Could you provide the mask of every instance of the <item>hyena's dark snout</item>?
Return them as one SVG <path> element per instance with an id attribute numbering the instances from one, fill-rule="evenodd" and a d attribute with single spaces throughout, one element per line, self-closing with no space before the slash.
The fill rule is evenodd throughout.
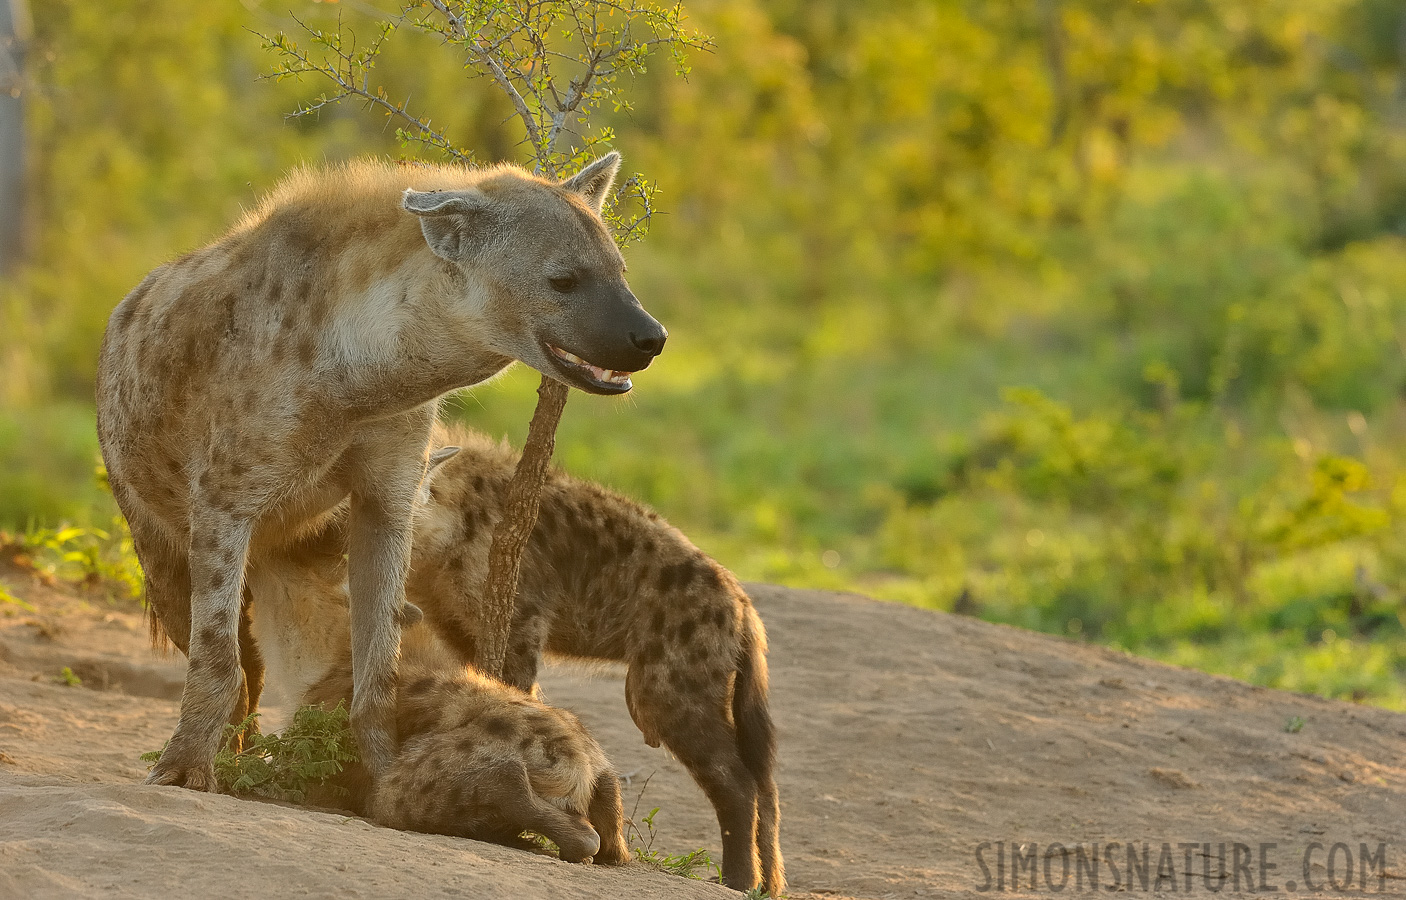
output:
<path id="1" fill-rule="evenodd" d="M 629 339 L 633 347 L 646 357 L 645 366 L 656 356 L 662 352 L 668 337 L 668 333 L 661 323 L 645 313 L 648 324 L 637 331 L 629 331 Z"/>
<path id="2" fill-rule="evenodd" d="M 668 338 L 668 331 L 630 295 L 623 301 L 619 301 L 604 309 L 593 323 L 587 323 L 583 330 L 582 355 L 592 364 L 620 371 L 635 372 L 645 368 L 661 353 Z"/>

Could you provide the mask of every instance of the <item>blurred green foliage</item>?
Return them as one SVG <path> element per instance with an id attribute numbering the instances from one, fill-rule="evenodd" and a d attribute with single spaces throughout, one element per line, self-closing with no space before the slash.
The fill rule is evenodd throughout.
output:
<path id="1" fill-rule="evenodd" d="M 632 286 L 672 333 L 668 350 L 622 401 L 576 397 L 558 434 L 561 464 L 651 503 L 743 577 L 853 590 L 1087 639 L 1265 684 L 1406 708 L 1406 237 L 1406 11 L 1394 0 L 1221 1 L 1034 0 L 1020 5 L 953 0 L 696 0 L 689 23 L 716 40 L 679 81 L 666 63 L 622 85 L 634 108 L 601 113 L 629 167 L 656 180 L 661 210 L 648 240 L 629 249 Z M 154 265 L 212 238 L 295 162 L 404 151 L 377 114 L 343 107 L 288 123 L 282 117 L 326 86 L 255 80 L 273 64 L 253 33 L 292 29 L 284 5 L 148 2 L 125 9 L 48 0 L 33 10 L 34 262 L 0 289 L 0 526 L 108 523 L 113 511 L 92 483 L 91 383 L 102 327 L 112 305 Z M 386 47 L 377 69 L 385 88 L 481 158 L 527 158 L 504 101 L 433 40 L 404 28 Z M 454 416 L 521 441 L 537 378 L 521 371 L 449 403 Z M 375 32 L 375 6 L 295 1 L 292 11 L 313 26 Z"/>

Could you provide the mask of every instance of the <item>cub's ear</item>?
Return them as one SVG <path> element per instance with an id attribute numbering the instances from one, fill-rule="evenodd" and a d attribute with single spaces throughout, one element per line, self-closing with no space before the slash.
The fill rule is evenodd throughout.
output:
<path id="1" fill-rule="evenodd" d="M 435 254 L 447 260 L 462 261 L 477 242 L 473 239 L 484 230 L 489 198 L 480 190 L 422 192 L 407 188 L 403 195 L 402 207 L 420 218 L 422 232 L 428 245 Z"/>
<path id="2" fill-rule="evenodd" d="M 417 624 L 423 620 L 423 611 L 416 605 L 405 600 L 397 610 L 395 617 L 399 626 L 403 628 L 407 628 Z"/>
<path id="3" fill-rule="evenodd" d="M 621 164 L 621 155 L 613 151 L 591 163 L 575 175 L 561 183 L 563 187 L 581 195 L 585 200 L 598 214 L 602 211 L 604 202 L 610 191 Z"/>
<path id="4" fill-rule="evenodd" d="M 439 466 L 460 452 L 461 448 L 457 446 L 447 446 L 438 449 L 431 453 L 428 460 L 427 473 L 433 471 Z"/>

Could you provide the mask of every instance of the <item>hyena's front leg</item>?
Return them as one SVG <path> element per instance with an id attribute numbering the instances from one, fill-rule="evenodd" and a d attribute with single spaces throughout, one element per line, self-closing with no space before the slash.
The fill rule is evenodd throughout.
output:
<path id="1" fill-rule="evenodd" d="M 213 762 L 225 726 L 238 700 L 242 681 L 240 664 L 239 637 L 243 576 L 253 524 L 202 503 L 191 509 L 189 570 L 191 586 L 188 662 L 179 722 L 174 734 L 146 781 L 152 784 L 179 785 L 196 790 L 216 790 Z"/>
<path id="2" fill-rule="evenodd" d="M 541 612 L 542 605 L 529 591 L 519 591 L 503 670 L 502 681 L 527 693 L 536 695 L 537 677 L 540 669 L 543 650 L 551 629 L 552 621 L 547 615 Z"/>
<path id="3" fill-rule="evenodd" d="M 358 447 L 356 477 L 350 499 L 348 545 L 348 580 L 353 679 L 351 722 L 362 761 L 375 778 L 388 770 L 398 749 L 395 730 L 396 668 L 400 639 L 399 611 L 404 601 L 404 587 L 410 561 L 412 504 L 425 470 L 424 452 L 434 411 L 430 410 L 404 422 L 405 428 L 376 442 Z"/>

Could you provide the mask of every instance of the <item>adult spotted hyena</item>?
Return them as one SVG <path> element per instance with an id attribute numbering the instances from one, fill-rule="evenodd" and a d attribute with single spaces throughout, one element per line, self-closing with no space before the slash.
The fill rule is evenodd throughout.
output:
<path id="1" fill-rule="evenodd" d="M 408 627 L 397 679 L 396 712 L 400 749 L 383 775 L 373 780 L 354 762 L 332 782 L 346 789 L 353 809 L 388 827 L 517 845 L 524 830 L 542 834 L 556 843 L 564 860 L 619 865 L 628 861 L 619 782 L 604 753 L 577 718 L 567 711 L 550 708 L 516 689 L 474 673 L 442 650 L 424 625 Z M 303 704 L 331 707 L 349 698 L 352 686 L 350 659 L 343 648 L 340 659 L 303 695 Z"/>
<path id="2" fill-rule="evenodd" d="M 559 184 L 515 168 L 406 167 L 370 162 L 294 174 L 221 240 L 152 272 L 112 313 L 101 351 L 97 388 L 98 433 L 115 498 L 130 524 L 155 622 L 191 660 L 176 732 L 147 781 L 213 790 L 212 761 L 223 725 L 241 701 L 239 626 L 245 573 L 265 555 L 320 524 L 345 501 L 352 657 L 355 680 L 351 720 L 364 760 L 379 774 L 394 754 L 394 673 L 399 633 L 395 621 L 410 551 L 410 508 L 426 466 L 426 448 L 437 396 L 494 376 L 516 359 L 589 393 L 620 394 L 663 347 L 667 332 L 638 303 L 625 282 L 623 261 L 598 213 L 620 163 L 613 153 Z"/>
<path id="3" fill-rule="evenodd" d="M 684 764 L 714 805 L 722 835 L 724 884 L 743 891 L 760 884 L 775 897 L 785 888 L 784 868 L 778 840 L 779 806 L 774 774 L 775 735 L 769 710 L 765 628 L 736 578 L 650 510 L 599 486 L 553 471 L 542 493 L 539 519 L 523 560 L 504 674 L 505 681 L 525 691 L 534 687 L 542 652 L 627 662 L 626 699 L 631 716 L 651 746 L 665 745 Z M 422 490 L 407 597 L 424 610 L 426 622 L 467 661 L 474 659 L 477 604 L 485 580 L 489 547 L 516 461 L 515 452 L 478 434 L 444 431 L 434 440 L 462 447 L 434 469 Z"/>

